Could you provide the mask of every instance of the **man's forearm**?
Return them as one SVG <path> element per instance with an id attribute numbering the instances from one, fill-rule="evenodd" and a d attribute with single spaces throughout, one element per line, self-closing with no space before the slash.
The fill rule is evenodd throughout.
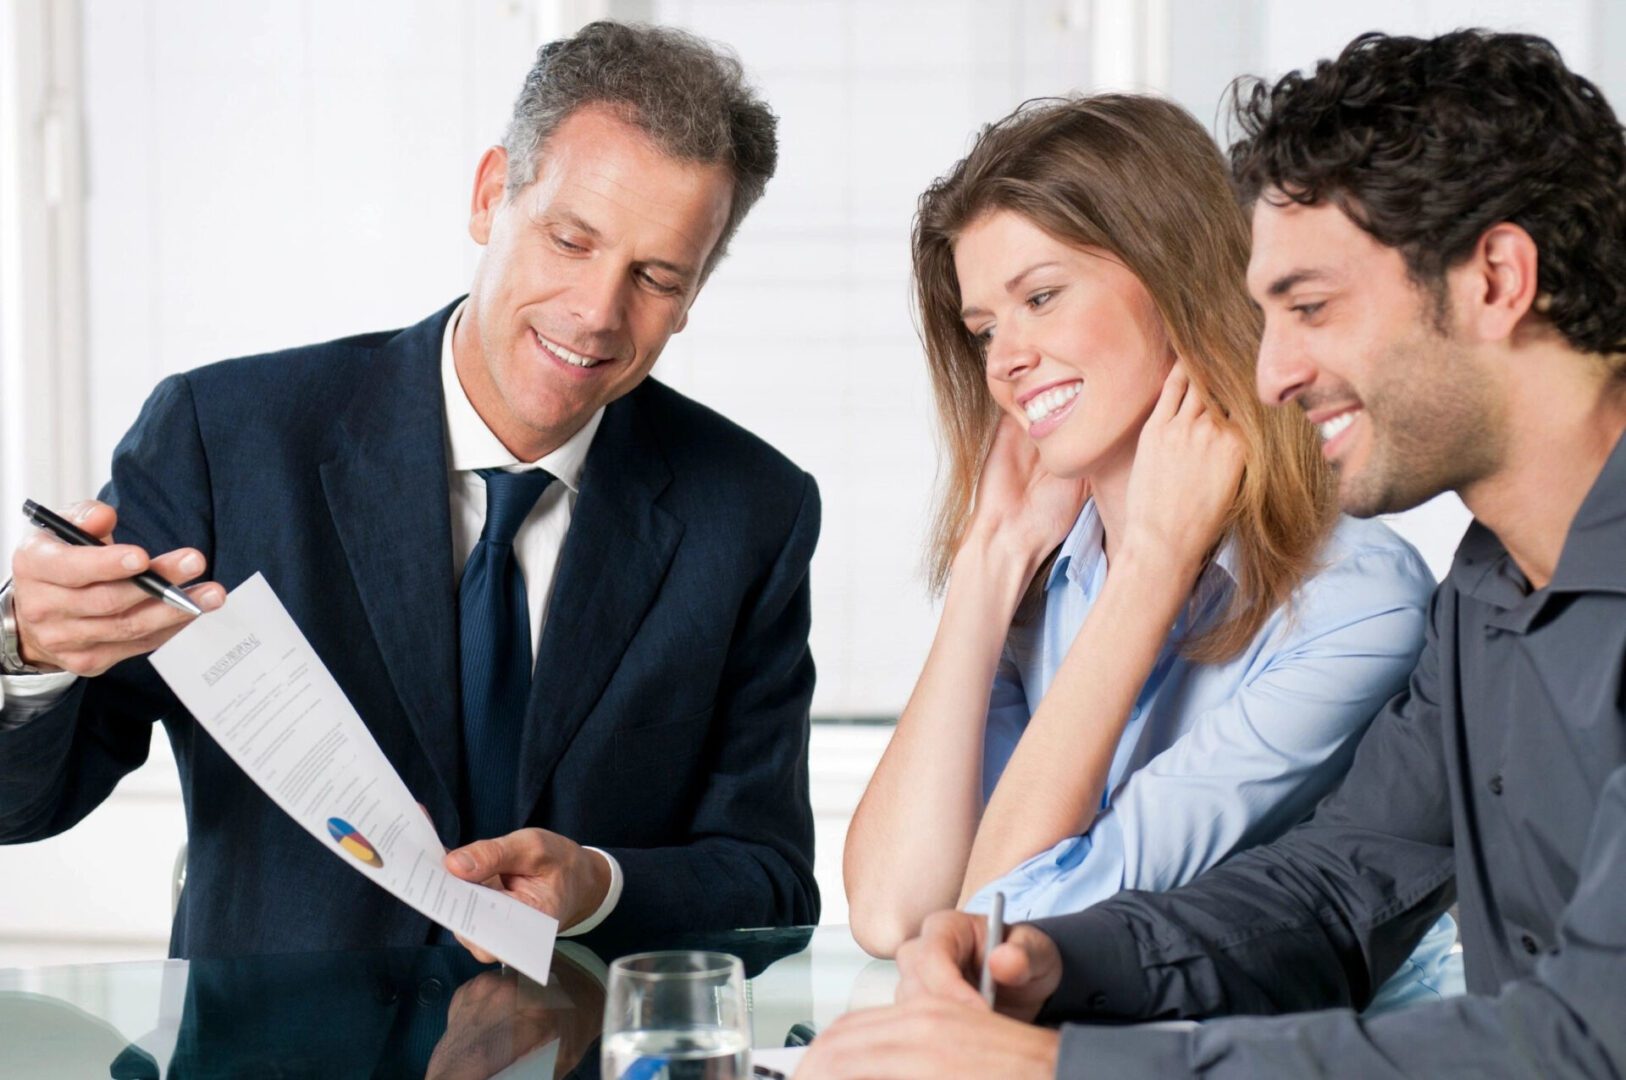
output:
<path id="1" fill-rule="evenodd" d="M 1507 987 L 1497 997 L 1464 996 L 1365 1019 L 1349 1008 L 1283 1017 L 1227 1019 L 1175 1029 L 1173 1025 L 1135 1028 L 1068 1025 L 1062 1029 L 1057 1080 L 1110 1075 L 1211 1078 L 1215 1080 L 1290 1080 L 1306 1076 L 1353 1080 L 1393 1077 L 1467 1076 L 1529 1080 L 1547 1077 L 1617 1077 L 1622 1064 L 1620 1039 L 1602 1026 L 1593 1030 L 1550 988 L 1530 979 Z"/>
<path id="2" fill-rule="evenodd" d="M 1034 923 L 1055 940 L 1064 958 L 1064 980 L 1046 1014 L 1055 1020 L 1148 1020 L 1294 1011 L 1342 1005 L 1364 1005 L 1380 982 L 1400 963 L 1454 897 L 1454 866 L 1449 848 L 1395 839 L 1386 851 L 1384 873 L 1340 880 L 1336 894 L 1328 885 L 1328 874 L 1302 854 L 1335 841 L 1304 830 L 1283 842 L 1240 855 L 1183 888 L 1165 893 L 1126 893 L 1083 912 Z"/>
<path id="3" fill-rule="evenodd" d="M 68 689 L 45 702 L 9 700 L 0 717 L 0 843 L 20 843 L 42 839 L 62 830 L 57 824 L 73 748 L 75 719 L 82 692 L 71 680 Z"/>

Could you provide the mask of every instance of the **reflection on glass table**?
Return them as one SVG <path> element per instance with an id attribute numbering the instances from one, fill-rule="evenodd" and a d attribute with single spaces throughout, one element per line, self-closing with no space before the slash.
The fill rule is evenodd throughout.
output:
<path id="1" fill-rule="evenodd" d="M 655 949 L 702 949 L 730 953 L 743 960 L 753 1046 L 780 1046 L 795 1023 L 822 1027 L 846 1010 L 890 1001 L 896 978 L 893 966 L 864 956 L 845 927 L 808 927 L 622 941 L 560 942 L 548 986 L 540 986 L 507 970 L 477 963 L 459 946 L 0 970 L 0 1077 L 230 1078 L 274 1077 L 598 1077 L 607 963 L 619 956 Z"/>

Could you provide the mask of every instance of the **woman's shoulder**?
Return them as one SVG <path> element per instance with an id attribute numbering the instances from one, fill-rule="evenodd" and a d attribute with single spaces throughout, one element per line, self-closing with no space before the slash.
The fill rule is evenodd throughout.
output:
<path id="1" fill-rule="evenodd" d="M 1295 591 L 1289 603 L 1273 613 L 1255 640 L 1246 662 L 1255 672 L 1266 670 L 1281 656 L 1309 653 L 1335 655 L 1348 648 L 1365 655 L 1402 647 L 1407 642 L 1421 643 L 1428 604 L 1435 582 L 1428 566 L 1416 549 L 1382 522 L 1340 517 L 1319 552 L 1315 567 Z"/>
<path id="2" fill-rule="evenodd" d="M 1347 611 L 1385 609 L 1397 606 L 1425 608 L 1436 583 L 1432 573 L 1416 548 L 1381 521 L 1340 515 L 1317 557 L 1315 568 L 1297 590 L 1301 604 Z"/>
<path id="3" fill-rule="evenodd" d="M 1408 576 L 1426 579 L 1431 590 L 1434 584 L 1433 576 L 1422 556 L 1416 548 L 1381 520 L 1356 518 L 1340 514 L 1321 549 L 1318 565 L 1323 573 L 1337 569 L 1341 566 L 1367 561 L 1391 564 Z"/>

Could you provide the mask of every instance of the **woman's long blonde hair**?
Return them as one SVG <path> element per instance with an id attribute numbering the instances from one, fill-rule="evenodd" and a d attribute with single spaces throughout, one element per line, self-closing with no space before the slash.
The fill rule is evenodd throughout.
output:
<path id="1" fill-rule="evenodd" d="M 961 231 L 982 215 L 997 210 L 1014 211 L 1066 244 L 1107 250 L 1121 260 L 1149 292 L 1173 346 L 1200 392 L 1240 430 L 1246 447 L 1244 475 L 1222 537 L 1236 541 L 1236 583 L 1228 608 L 1181 646 L 1184 655 L 1206 663 L 1237 656 L 1314 566 L 1316 554 L 1336 516 L 1335 483 L 1321 456 L 1318 436 L 1298 409 L 1264 407 L 1255 394 L 1254 371 L 1262 319 L 1244 289 L 1249 249 L 1248 224 L 1233 195 L 1219 149 L 1191 115 L 1171 102 L 1148 96 L 1110 94 L 1029 102 L 982 131 L 969 155 L 921 195 L 913 233 L 913 261 L 920 320 L 949 463 L 933 527 L 929 578 L 941 590 L 970 519 L 976 484 L 1000 416 L 987 387 L 983 352 L 964 325 L 953 251 Z M 1046 574 L 1042 570 L 1030 588 L 1030 601 Z"/>

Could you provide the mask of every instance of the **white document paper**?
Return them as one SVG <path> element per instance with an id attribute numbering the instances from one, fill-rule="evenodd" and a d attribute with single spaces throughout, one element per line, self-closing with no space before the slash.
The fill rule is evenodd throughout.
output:
<path id="1" fill-rule="evenodd" d="M 546 984 L 558 925 L 557 920 L 491 888 L 461 880 L 443 869 L 444 849 L 434 829 L 330 673 L 261 574 L 257 574 L 231 592 L 224 607 L 201 616 L 150 657 L 155 668 L 206 731 L 283 810 L 348 865 L 417 910 L 535 980 Z"/>

